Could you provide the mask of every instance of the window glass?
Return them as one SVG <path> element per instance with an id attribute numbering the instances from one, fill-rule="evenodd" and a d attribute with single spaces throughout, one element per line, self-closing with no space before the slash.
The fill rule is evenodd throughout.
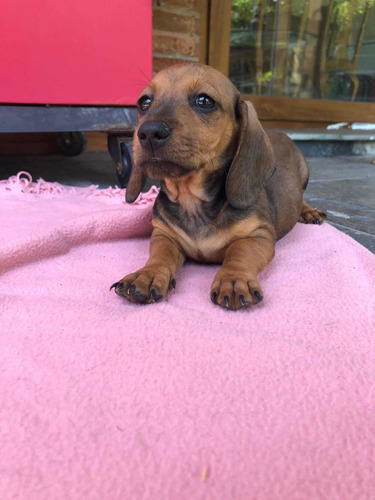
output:
<path id="1" fill-rule="evenodd" d="M 242 93 L 274 96 L 371 102 L 375 102 L 375 0 L 233 0 L 232 7 L 229 77 Z"/>

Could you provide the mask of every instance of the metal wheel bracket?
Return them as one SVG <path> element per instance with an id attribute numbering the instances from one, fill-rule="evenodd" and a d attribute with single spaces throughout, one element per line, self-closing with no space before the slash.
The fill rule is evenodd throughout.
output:
<path id="1" fill-rule="evenodd" d="M 116 171 L 119 182 L 121 188 L 125 188 L 129 180 L 131 174 L 133 163 L 133 156 L 132 147 L 133 133 L 127 133 L 125 134 L 108 134 L 108 149 L 111 157 L 115 163 Z"/>

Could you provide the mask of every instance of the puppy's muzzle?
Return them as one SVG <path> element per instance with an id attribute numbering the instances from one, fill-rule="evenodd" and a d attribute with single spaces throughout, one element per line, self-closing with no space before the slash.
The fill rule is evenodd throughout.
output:
<path id="1" fill-rule="evenodd" d="M 154 151 L 158 148 L 164 145 L 170 136 L 172 131 L 170 127 L 166 123 L 162 121 L 149 121 L 142 124 L 139 128 L 137 133 L 140 143 L 144 148 L 149 150 Z"/>

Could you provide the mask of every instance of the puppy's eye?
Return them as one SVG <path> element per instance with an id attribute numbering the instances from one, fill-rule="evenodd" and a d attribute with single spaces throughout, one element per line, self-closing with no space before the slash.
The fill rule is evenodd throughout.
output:
<path id="1" fill-rule="evenodd" d="M 147 95 L 145 95 L 140 98 L 138 102 L 139 109 L 143 112 L 145 112 L 150 108 L 152 101 L 151 97 L 150 97 Z"/>
<path id="2" fill-rule="evenodd" d="M 209 96 L 205 94 L 201 94 L 196 97 L 195 102 L 195 103 L 200 110 L 205 111 L 209 111 L 213 110 L 216 106 L 216 102 Z"/>

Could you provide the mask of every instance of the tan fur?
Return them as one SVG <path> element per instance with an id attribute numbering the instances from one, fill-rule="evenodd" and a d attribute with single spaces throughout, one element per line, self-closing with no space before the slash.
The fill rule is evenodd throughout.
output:
<path id="1" fill-rule="evenodd" d="M 171 201 L 180 203 L 186 211 L 192 213 L 196 211 L 202 201 L 207 201 L 205 193 L 202 186 L 202 176 L 205 174 L 201 171 L 198 171 L 179 179 L 165 179 L 166 188 Z"/>
<path id="2" fill-rule="evenodd" d="M 153 219 L 153 227 L 157 229 L 177 245 L 187 257 L 199 261 L 218 263 L 222 263 L 227 248 L 236 240 L 263 234 L 272 233 L 272 227 L 263 228 L 263 223 L 255 216 L 236 223 L 227 230 L 223 230 L 216 232 L 210 236 L 201 238 L 199 234 L 194 238 L 188 235 L 177 226 L 172 224 L 166 225 L 158 219 Z"/>

